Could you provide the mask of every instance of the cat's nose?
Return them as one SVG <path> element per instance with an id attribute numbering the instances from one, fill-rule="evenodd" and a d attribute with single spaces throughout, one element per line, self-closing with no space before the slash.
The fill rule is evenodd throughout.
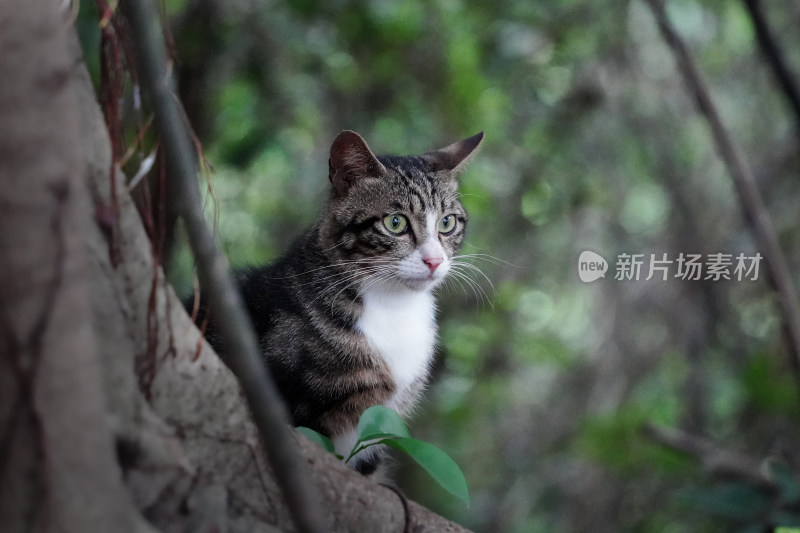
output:
<path id="1" fill-rule="evenodd" d="M 427 265 L 429 269 L 432 275 L 438 267 L 442 262 L 442 258 L 438 257 L 432 257 L 430 258 L 423 258 L 423 262 Z"/>

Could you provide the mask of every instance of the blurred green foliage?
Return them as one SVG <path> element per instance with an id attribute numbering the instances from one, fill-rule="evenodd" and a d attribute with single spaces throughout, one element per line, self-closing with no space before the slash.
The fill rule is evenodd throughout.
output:
<path id="1" fill-rule="evenodd" d="M 756 249 L 725 170 L 714 152 L 705 121 L 697 113 L 643 0 L 593 2 L 578 0 L 480 2 L 473 0 L 296 0 L 166 0 L 167 21 L 175 40 L 177 73 L 183 102 L 212 165 L 219 238 L 235 265 L 272 261 L 314 217 L 327 192 L 327 149 L 339 129 L 356 129 L 378 153 L 420 153 L 484 130 L 486 143 L 462 177 L 463 200 L 471 216 L 465 254 L 489 254 L 497 259 L 473 259 L 491 281 L 475 276 L 487 298 L 452 283 L 440 294 L 440 356 L 436 380 L 412 427 L 415 434 L 447 451 L 464 470 L 473 498 L 468 510 L 438 493 L 418 471 L 400 466 L 398 476 L 410 496 L 477 531 L 507 532 L 570 531 L 646 532 L 769 531 L 778 525 L 797 526 L 800 419 L 797 376 L 781 337 L 781 320 L 763 262 L 759 281 L 614 281 L 613 258 L 620 253 L 755 253 Z M 669 0 L 667 12 L 699 62 L 726 123 L 751 162 L 790 263 L 799 272 L 797 128 L 755 42 L 749 16 L 740 1 Z M 661 446 L 641 431 L 648 422 L 681 429 L 760 460 L 776 459 L 787 468 L 773 476 L 780 490 L 768 490 L 743 480 L 713 478 L 696 459 Z M 800 73 L 799 3 L 762 2 L 791 68 Z M 605 278 L 586 285 L 577 278 L 576 259 L 582 250 L 593 250 L 613 263 Z M 98 37 L 89 7 L 77 21 L 90 65 L 95 65 Z M 170 266 L 176 285 L 187 288 L 192 261 L 180 246 Z"/>

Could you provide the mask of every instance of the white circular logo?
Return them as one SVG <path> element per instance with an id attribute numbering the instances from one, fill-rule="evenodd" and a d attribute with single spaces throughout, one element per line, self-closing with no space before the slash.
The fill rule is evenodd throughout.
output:
<path id="1" fill-rule="evenodd" d="M 583 251 L 580 255 L 578 263 L 578 274 L 582 282 L 591 282 L 601 278 L 605 278 L 605 274 L 608 269 L 608 264 L 604 258 L 595 252 L 589 251 Z"/>

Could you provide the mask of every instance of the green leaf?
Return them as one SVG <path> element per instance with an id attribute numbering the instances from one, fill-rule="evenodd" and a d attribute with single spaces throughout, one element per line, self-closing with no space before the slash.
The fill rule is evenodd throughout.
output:
<path id="1" fill-rule="evenodd" d="M 367 408 L 362 414 L 359 420 L 358 427 L 358 432 L 359 442 L 392 436 L 410 438 L 411 436 L 407 426 L 400 416 L 396 412 L 391 409 L 381 405 L 378 405 Z"/>
<path id="2" fill-rule="evenodd" d="M 359 438 L 347 460 L 351 458 L 360 450 L 373 445 L 384 444 L 404 452 L 410 456 L 426 470 L 445 490 L 462 500 L 465 504 L 469 506 L 469 496 L 466 481 L 460 468 L 446 453 L 431 444 L 412 438 L 406 424 L 396 412 L 386 407 L 378 405 L 369 408 L 361 415 L 358 426 L 358 434 Z M 364 445 L 365 441 L 370 444 Z"/>
<path id="3" fill-rule="evenodd" d="M 331 440 L 326 436 L 316 431 L 306 427 L 299 426 L 295 429 L 309 440 L 319 445 L 328 452 L 335 454 L 335 447 Z"/>
<path id="4" fill-rule="evenodd" d="M 773 531 L 776 533 L 800 533 L 800 528 L 794 527 L 778 527 Z"/>
<path id="5" fill-rule="evenodd" d="M 404 452 L 410 456 L 432 476 L 446 491 L 455 496 L 469 506 L 470 500 L 466 480 L 460 468 L 447 454 L 432 444 L 416 439 L 408 437 L 399 437 L 381 440 L 378 444 L 384 444 Z"/>

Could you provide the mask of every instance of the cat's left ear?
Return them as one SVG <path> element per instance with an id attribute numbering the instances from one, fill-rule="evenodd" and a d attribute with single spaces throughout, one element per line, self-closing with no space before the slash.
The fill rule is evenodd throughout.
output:
<path id="1" fill-rule="evenodd" d="M 354 182 L 365 177 L 379 177 L 387 171 L 370 149 L 362 137 L 354 131 L 346 130 L 339 133 L 332 143 L 329 160 L 329 178 L 337 194 L 345 195 Z"/>
<path id="2" fill-rule="evenodd" d="M 435 171 L 458 171 L 464 166 L 471 156 L 481 143 L 484 137 L 484 132 L 480 133 L 452 144 L 444 148 L 424 154 L 422 157 L 426 159 L 432 163 Z"/>

